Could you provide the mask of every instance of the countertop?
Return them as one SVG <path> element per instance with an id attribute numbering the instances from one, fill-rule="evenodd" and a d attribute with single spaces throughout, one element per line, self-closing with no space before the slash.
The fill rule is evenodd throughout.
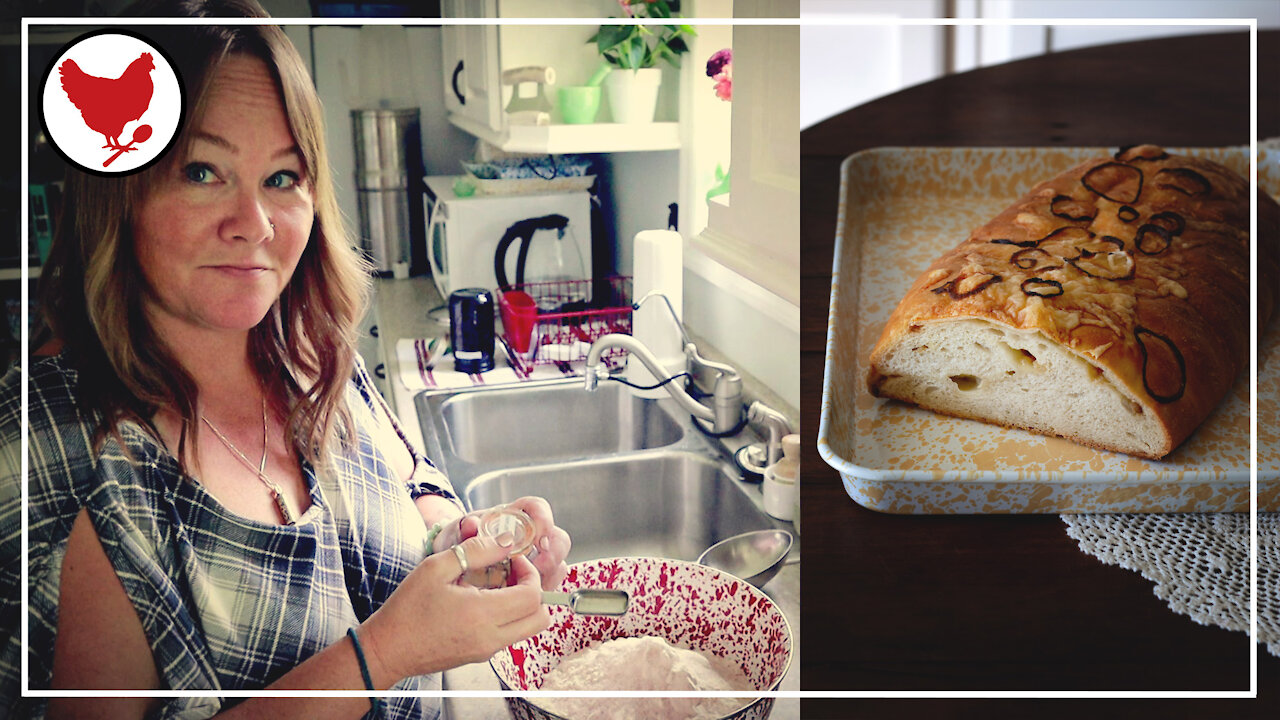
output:
<path id="1" fill-rule="evenodd" d="M 381 356 L 378 360 L 385 368 L 384 390 L 410 440 L 421 450 L 424 446 L 412 393 L 398 379 L 399 366 L 395 354 L 395 342 L 401 338 L 426 338 L 448 335 L 447 326 L 435 320 L 435 316 L 447 319 L 446 311 L 430 312 L 444 303 L 430 277 L 412 277 L 407 279 L 384 278 L 375 281 L 374 311 Z M 793 639 L 792 663 L 778 690 L 800 691 L 800 569 L 798 548 L 779 573 L 762 589 L 782 610 L 789 623 Z M 444 701 L 445 720 L 508 720 L 511 716 L 504 698 L 446 697 Z M 500 691 L 496 677 L 487 663 L 477 663 L 444 672 L 444 690 L 473 691 Z M 744 373 L 744 395 L 764 402 L 786 416 L 793 427 L 799 427 L 799 414 L 755 379 Z M 780 720 L 794 720 L 800 717 L 800 701 L 795 698 L 776 698 L 771 717 Z M 695 336 L 700 351 L 710 360 L 726 361 L 722 355 Z M 759 507 L 762 503 L 758 486 L 751 486 L 754 500 Z"/>
<path id="2" fill-rule="evenodd" d="M 838 474 L 816 452 L 816 421 L 803 428 L 803 520 L 810 562 L 803 573 L 805 623 L 822 631 L 809 634 L 803 668 L 805 690 L 1054 691 L 1089 690 L 1134 691 L 1248 690 L 1250 641 L 1242 634 L 1202 625 L 1169 609 L 1140 574 L 1103 563 L 1079 550 L 1057 515 L 896 516 L 880 514 L 859 506 L 845 493 Z M 802 353 L 802 417 L 819 417 L 841 164 L 849 154 L 880 146 L 1110 146 L 1146 142 L 1175 146 L 1247 145 L 1250 131 L 1248 34 L 1230 33 L 1144 41 L 1060 52 L 946 77 L 859 106 L 801 132 Z M 1280 717 L 1280 660 L 1258 651 L 1259 700 L 1248 701 L 1196 700 L 1089 701 L 1087 711 L 1077 702 L 985 700 L 805 700 L 804 717 L 922 718 L 949 717 L 1073 717 L 1121 711 L 1129 717 Z M 1258 32 L 1258 137 L 1280 135 L 1280 94 L 1275 93 L 1280 65 L 1280 32 Z"/>

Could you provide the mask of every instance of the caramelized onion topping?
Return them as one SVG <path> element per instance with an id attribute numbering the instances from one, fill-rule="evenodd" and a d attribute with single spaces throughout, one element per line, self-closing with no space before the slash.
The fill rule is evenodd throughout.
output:
<path id="1" fill-rule="evenodd" d="M 1138 343 L 1142 358 L 1142 368 L 1144 388 L 1151 397 L 1160 403 L 1169 403 L 1180 399 L 1185 392 L 1186 380 L 1186 368 L 1184 359 L 1176 345 L 1169 339 L 1142 326 L 1137 326 L 1134 330 L 1134 336 Z M 1179 376 L 1175 386 L 1153 389 L 1149 371 L 1152 353 L 1163 355 L 1164 365 L 1170 357 L 1176 364 Z M 1144 339 L 1144 336 L 1149 336 L 1150 340 Z M 1154 341 L 1149 347 L 1148 341 Z"/>
<path id="2" fill-rule="evenodd" d="M 1096 235 L 1082 228 L 1073 226 L 1064 226 L 1053 231 L 1037 242 L 1037 247 L 1055 256 L 1063 258 L 1077 256 L 1080 247 L 1087 247 L 1093 242 Z"/>
<path id="3" fill-rule="evenodd" d="M 1002 280 L 1000 275 L 987 275 L 980 281 L 976 278 L 984 276 L 971 276 L 955 278 L 931 290 L 934 294 L 947 293 L 952 299 L 960 299 L 974 294 L 983 290 L 987 287 Z"/>
<path id="4" fill-rule="evenodd" d="M 1078 252 L 1077 257 L 1086 256 L 1090 257 L 1097 254 L 1122 251 L 1124 250 L 1124 241 L 1119 238 L 1107 235 L 1100 238 L 1090 238 L 1086 241 L 1077 243 L 1075 247 Z"/>
<path id="5" fill-rule="evenodd" d="M 1115 162 L 1105 162 L 1088 170 L 1081 179 L 1082 185 L 1097 195 L 1120 204 L 1128 204 L 1136 202 L 1141 194 L 1144 176 L 1141 170 L 1126 164 Z"/>
<path id="6" fill-rule="evenodd" d="M 1121 221 L 1125 223 L 1130 223 L 1137 219 L 1140 215 L 1136 209 L 1128 205 L 1123 205 L 1118 211 L 1118 216 Z"/>
<path id="7" fill-rule="evenodd" d="M 1208 193 L 1211 189 L 1211 184 L 1203 175 L 1194 170 L 1187 168 L 1165 168 L 1158 171 L 1156 175 L 1157 181 L 1157 187 L 1171 189 L 1190 196 Z"/>
<path id="8" fill-rule="evenodd" d="M 1109 242 L 1116 246 L 1117 250 L 1124 251 L 1124 241 L 1120 238 L 1108 235 L 1104 235 L 1101 239 L 1101 242 Z"/>
<path id="9" fill-rule="evenodd" d="M 1122 251 L 1097 253 L 1088 251 L 1082 251 L 1081 255 L 1067 260 L 1071 265 L 1084 274 L 1090 277 L 1115 281 L 1131 279 L 1135 275 L 1136 267 L 1131 255 Z"/>
<path id="10" fill-rule="evenodd" d="M 988 241 L 994 244 L 1002 244 L 1014 246 L 1022 248 L 1032 248 L 1037 245 L 1038 241 L 1034 240 L 1022 241 L 1013 241 L 1012 239 L 1001 238 Z"/>
<path id="11" fill-rule="evenodd" d="M 1046 242 L 1061 241 L 1066 241 L 1073 242 L 1094 237 L 1094 233 L 1082 228 L 1071 226 L 1064 226 L 1055 229 L 1040 239 L 1036 241 L 1037 246 Z"/>
<path id="12" fill-rule="evenodd" d="M 1060 282 L 1049 279 L 1044 279 L 1037 277 L 1033 277 L 1025 280 L 1021 283 L 1021 289 L 1027 295 L 1045 298 L 1059 296 L 1063 294 L 1063 288 Z"/>
<path id="13" fill-rule="evenodd" d="M 1148 220 L 1152 224 L 1159 225 L 1169 231 L 1172 236 L 1177 236 L 1181 234 L 1185 228 L 1186 223 L 1183 217 L 1177 213 L 1170 211 L 1164 211 L 1154 215 Z"/>
<path id="14" fill-rule="evenodd" d="M 1083 203 L 1067 195 L 1058 194 L 1050 201 L 1050 211 L 1054 216 L 1074 222 L 1085 222 L 1092 221 L 1096 216 L 1096 209 L 1090 215 L 1090 209 Z"/>
<path id="15" fill-rule="evenodd" d="M 1038 248 L 1031 247 L 1019 250 L 1010 257 L 1011 264 L 1023 270 L 1046 271 L 1062 267 L 1061 265 L 1036 267 L 1041 262 L 1040 255 L 1047 261 L 1051 261 L 1055 258 L 1045 251 Z"/>
<path id="16" fill-rule="evenodd" d="M 1167 250 L 1172 241 L 1172 236 L 1169 230 L 1162 226 L 1148 223 L 1140 226 L 1134 241 L 1134 245 L 1138 250 L 1147 255 L 1157 255 Z"/>

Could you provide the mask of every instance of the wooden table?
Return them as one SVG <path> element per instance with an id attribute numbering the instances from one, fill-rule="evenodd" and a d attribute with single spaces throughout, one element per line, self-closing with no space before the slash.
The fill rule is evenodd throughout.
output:
<path id="1" fill-rule="evenodd" d="M 1169 609 L 1140 574 L 1102 563 L 1078 549 L 1058 515 L 956 516 L 900 516 L 875 513 L 854 503 L 816 449 L 839 182 L 839 164 L 851 153 L 879 146 L 1113 146 L 1142 142 L 1182 147 L 1249 143 L 1248 34 L 1226 33 L 1119 44 L 1051 54 L 938 79 L 852 109 L 802 132 L 802 296 L 803 532 L 805 560 L 802 566 L 804 642 L 802 685 L 806 690 L 1098 690 L 1127 691 L 1248 690 L 1250 642 L 1244 634 L 1203 626 Z M 1129 717 L 1280 717 L 1280 660 L 1259 649 L 1259 700 L 1064 700 L 806 700 L 802 706 L 805 718 L 1070 717 L 1122 714 Z M 1259 137 L 1280 136 L 1280 32 L 1259 32 Z"/>

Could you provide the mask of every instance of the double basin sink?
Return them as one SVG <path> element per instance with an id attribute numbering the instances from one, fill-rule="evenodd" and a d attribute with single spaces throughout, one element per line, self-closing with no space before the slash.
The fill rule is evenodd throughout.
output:
<path id="1" fill-rule="evenodd" d="M 714 542 L 751 530 L 786 526 L 763 513 L 751 496 L 757 489 L 739 482 L 739 472 L 718 445 L 693 425 L 693 419 L 670 398 L 642 399 L 620 383 L 603 381 L 595 392 L 584 391 L 581 377 L 495 388 L 477 388 L 425 391 L 415 398 L 428 456 L 440 463 L 469 509 L 489 507 L 531 494 L 548 499 L 558 522 L 574 540 L 568 563 L 613 556 L 653 556 L 693 561 Z"/>

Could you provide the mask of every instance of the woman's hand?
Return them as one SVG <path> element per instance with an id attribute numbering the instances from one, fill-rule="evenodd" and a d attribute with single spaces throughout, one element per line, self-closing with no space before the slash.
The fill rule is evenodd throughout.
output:
<path id="1" fill-rule="evenodd" d="M 567 532 L 556 525 L 551 507 L 545 499 L 531 496 L 518 499 L 508 504 L 524 511 L 534 522 L 536 530 L 534 551 L 528 556 L 541 576 L 542 590 L 557 590 L 567 573 L 567 566 L 565 560 L 571 548 L 571 539 Z"/>
<path id="2" fill-rule="evenodd" d="M 401 584 L 384 605 L 362 624 L 358 632 L 376 687 L 388 687 L 405 677 L 430 673 L 488 659 L 499 650 L 548 628 L 551 616 L 541 602 L 538 570 L 523 555 L 511 559 L 511 586 L 494 589 L 481 589 L 458 583 L 463 567 L 454 551 L 443 551 L 426 558 Z M 471 568 L 484 567 L 499 562 L 510 554 L 512 539 L 509 533 L 497 538 L 472 537 L 459 544 Z"/>
<path id="3" fill-rule="evenodd" d="M 550 506 L 544 498 L 527 496 L 506 504 L 524 511 L 535 524 L 535 538 L 533 549 L 529 556 L 541 577 L 541 584 L 544 591 L 557 589 L 567 573 L 566 558 L 571 548 L 571 539 L 567 532 L 557 526 Z M 486 511 L 481 510 L 456 519 L 445 526 L 434 540 L 433 551 L 437 554 L 460 542 L 477 535 L 479 522 L 478 517 Z M 481 567 L 473 563 L 471 567 Z"/>

